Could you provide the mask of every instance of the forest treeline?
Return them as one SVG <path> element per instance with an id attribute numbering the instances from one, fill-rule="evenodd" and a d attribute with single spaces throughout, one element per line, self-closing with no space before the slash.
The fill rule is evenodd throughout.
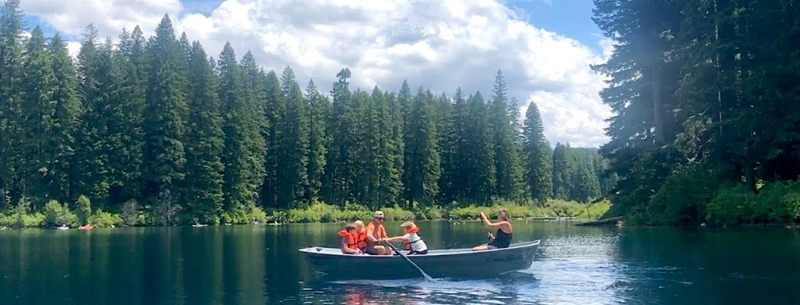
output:
<path id="1" fill-rule="evenodd" d="M 342 207 L 354 203 L 370 208 L 397 207 L 409 210 L 434 206 L 492 205 L 501 200 L 531 205 L 553 198 L 586 202 L 612 187 L 616 178 L 602 174 L 608 165 L 594 149 L 571 148 L 559 143 L 553 151 L 544 136 L 540 114 L 534 102 L 521 119 L 517 100 L 510 96 L 501 71 L 496 72 L 492 96 L 456 90 L 452 97 L 421 88 L 414 90 L 404 81 L 397 92 L 350 88 L 351 71 L 342 68 L 329 96 L 320 92 L 311 80 L 303 89 L 289 66 L 279 73 L 260 68 L 249 51 L 239 59 L 229 43 L 216 58 L 207 55 L 198 41 L 190 42 L 185 34 L 177 37 L 166 14 L 150 39 L 138 28 L 123 31 L 115 45 L 109 38 L 102 41 L 93 25 L 87 26 L 77 59 L 72 60 L 59 34 L 47 40 L 38 26 L 25 38 L 19 0 L 6 0 L 0 14 L 0 189 L 4 195 L 0 209 L 18 214 L 42 210 L 55 216 L 70 210 L 82 211 L 81 222 L 88 221 L 92 208 L 131 216 L 143 211 L 152 223 L 225 222 L 248 222 L 253 213 L 306 207 L 318 201 Z"/>
<path id="2" fill-rule="evenodd" d="M 608 86 L 601 93 L 603 101 L 615 111 L 607 133 L 612 139 L 601 148 L 601 154 L 608 158 L 612 170 L 621 178 L 614 192 L 612 214 L 626 215 L 636 222 L 652 224 L 693 225 L 704 222 L 717 225 L 728 225 L 795 222 L 800 215 L 800 184 L 796 182 L 800 171 L 800 97 L 798 72 L 800 68 L 800 0 L 753 0 L 745 1 L 719 0 L 595 0 L 594 20 L 606 36 L 616 41 L 616 48 L 608 61 L 593 68 L 611 77 Z"/>

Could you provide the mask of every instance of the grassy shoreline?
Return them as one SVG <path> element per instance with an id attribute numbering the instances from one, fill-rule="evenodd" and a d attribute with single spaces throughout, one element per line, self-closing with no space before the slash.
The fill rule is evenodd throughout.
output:
<path id="1" fill-rule="evenodd" d="M 469 221 L 478 220 L 481 210 L 491 217 L 495 217 L 496 212 L 500 207 L 508 209 L 514 221 L 547 217 L 570 217 L 574 220 L 584 221 L 597 219 L 609 209 L 610 204 L 607 200 L 584 204 L 572 201 L 556 200 L 549 200 L 542 205 L 526 204 L 521 205 L 513 202 L 498 202 L 490 206 L 480 206 L 476 205 L 441 207 L 427 207 L 411 209 L 405 209 L 398 207 L 387 207 L 376 209 L 383 211 L 388 221 L 421 220 L 438 220 Z M 90 207 L 84 206 L 71 211 L 65 204 L 50 201 L 43 211 L 32 213 L 21 208 L 16 208 L 0 214 L 0 228 L 49 228 L 65 224 L 73 229 L 89 222 L 99 228 L 127 227 L 155 227 L 160 226 L 153 222 L 150 215 L 144 211 L 117 214 L 99 210 L 92 212 Z M 206 224 L 213 225 L 258 223 L 336 223 L 370 219 L 374 211 L 362 205 L 348 203 L 343 207 L 319 202 L 315 202 L 305 207 L 286 210 L 263 210 L 255 207 L 243 217 L 237 217 L 235 222 L 224 214 L 215 221 Z M 175 225 L 193 225 L 194 221 L 181 220 Z"/>

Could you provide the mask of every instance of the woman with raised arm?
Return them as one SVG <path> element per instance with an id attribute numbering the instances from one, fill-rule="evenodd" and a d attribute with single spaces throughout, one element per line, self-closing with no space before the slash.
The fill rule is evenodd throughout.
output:
<path id="1" fill-rule="evenodd" d="M 498 222 L 491 222 L 483 212 L 481 212 L 481 217 L 485 227 L 488 229 L 496 229 L 496 234 L 492 236 L 491 232 L 488 233 L 489 239 L 489 243 L 480 245 L 473 248 L 473 251 L 480 251 L 501 248 L 506 248 L 510 246 L 513 233 L 513 229 L 510 221 L 510 215 L 507 209 L 500 209 L 497 214 L 498 218 Z"/>

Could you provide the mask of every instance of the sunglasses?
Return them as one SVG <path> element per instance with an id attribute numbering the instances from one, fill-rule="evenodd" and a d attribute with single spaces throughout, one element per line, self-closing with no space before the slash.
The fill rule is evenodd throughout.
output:
<path id="1" fill-rule="evenodd" d="M 382 220 L 385 218 L 381 217 L 374 217 L 374 219 L 378 220 Z"/>

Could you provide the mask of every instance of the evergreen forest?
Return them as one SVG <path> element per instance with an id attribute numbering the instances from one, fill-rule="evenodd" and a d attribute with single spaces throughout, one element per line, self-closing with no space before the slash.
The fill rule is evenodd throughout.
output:
<path id="1" fill-rule="evenodd" d="M 432 92 L 421 85 L 414 88 L 408 82 L 367 89 L 350 87 L 351 70 L 341 68 L 330 92 L 320 92 L 312 79 L 302 86 L 289 66 L 279 72 L 262 69 L 250 51 L 239 56 L 229 43 L 217 56 L 207 54 L 199 42 L 175 33 L 169 16 L 165 15 L 152 37 L 145 37 L 141 29 L 123 30 L 117 42 L 99 36 L 92 24 L 86 28 L 78 56 L 71 58 L 61 36 L 45 37 L 40 27 L 25 28 L 18 0 L 6 0 L 0 13 L 0 212 L 8 225 L 27 226 L 106 222 L 139 225 L 244 223 L 322 204 L 347 209 L 357 205 L 363 209 L 389 208 L 411 211 L 503 204 L 540 207 L 553 200 L 587 202 L 600 198 L 615 186 L 617 174 L 608 172 L 609 162 L 593 148 L 574 148 L 558 142 L 553 150 L 545 137 L 540 112 L 532 101 L 523 118 L 516 98 L 510 96 L 501 70 L 487 73 L 487 82 L 494 82 L 492 93 L 457 89 L 450 94 Z"/>
<path id="2" fill-rule="evenodd" d="M 798 222 L 800 214 L 800 184 L 796 183 L 800 170 L 800 77 L 800 3 L 792 0 L 595 0 L 594 21 L 607 37 L 614 40 L 616 48 L 608 61 L 593 68 L 610 78 L 600 97 L 614 110 L 607 131 L 611 141 L 601 147 L 600 152 L 609 161 L 610 171 L 617 174 L 620 180 L 610 194 L 613 204 L 610 214 L 626 216 L 631 222 L 655 225 L 754 225 Z"/>

